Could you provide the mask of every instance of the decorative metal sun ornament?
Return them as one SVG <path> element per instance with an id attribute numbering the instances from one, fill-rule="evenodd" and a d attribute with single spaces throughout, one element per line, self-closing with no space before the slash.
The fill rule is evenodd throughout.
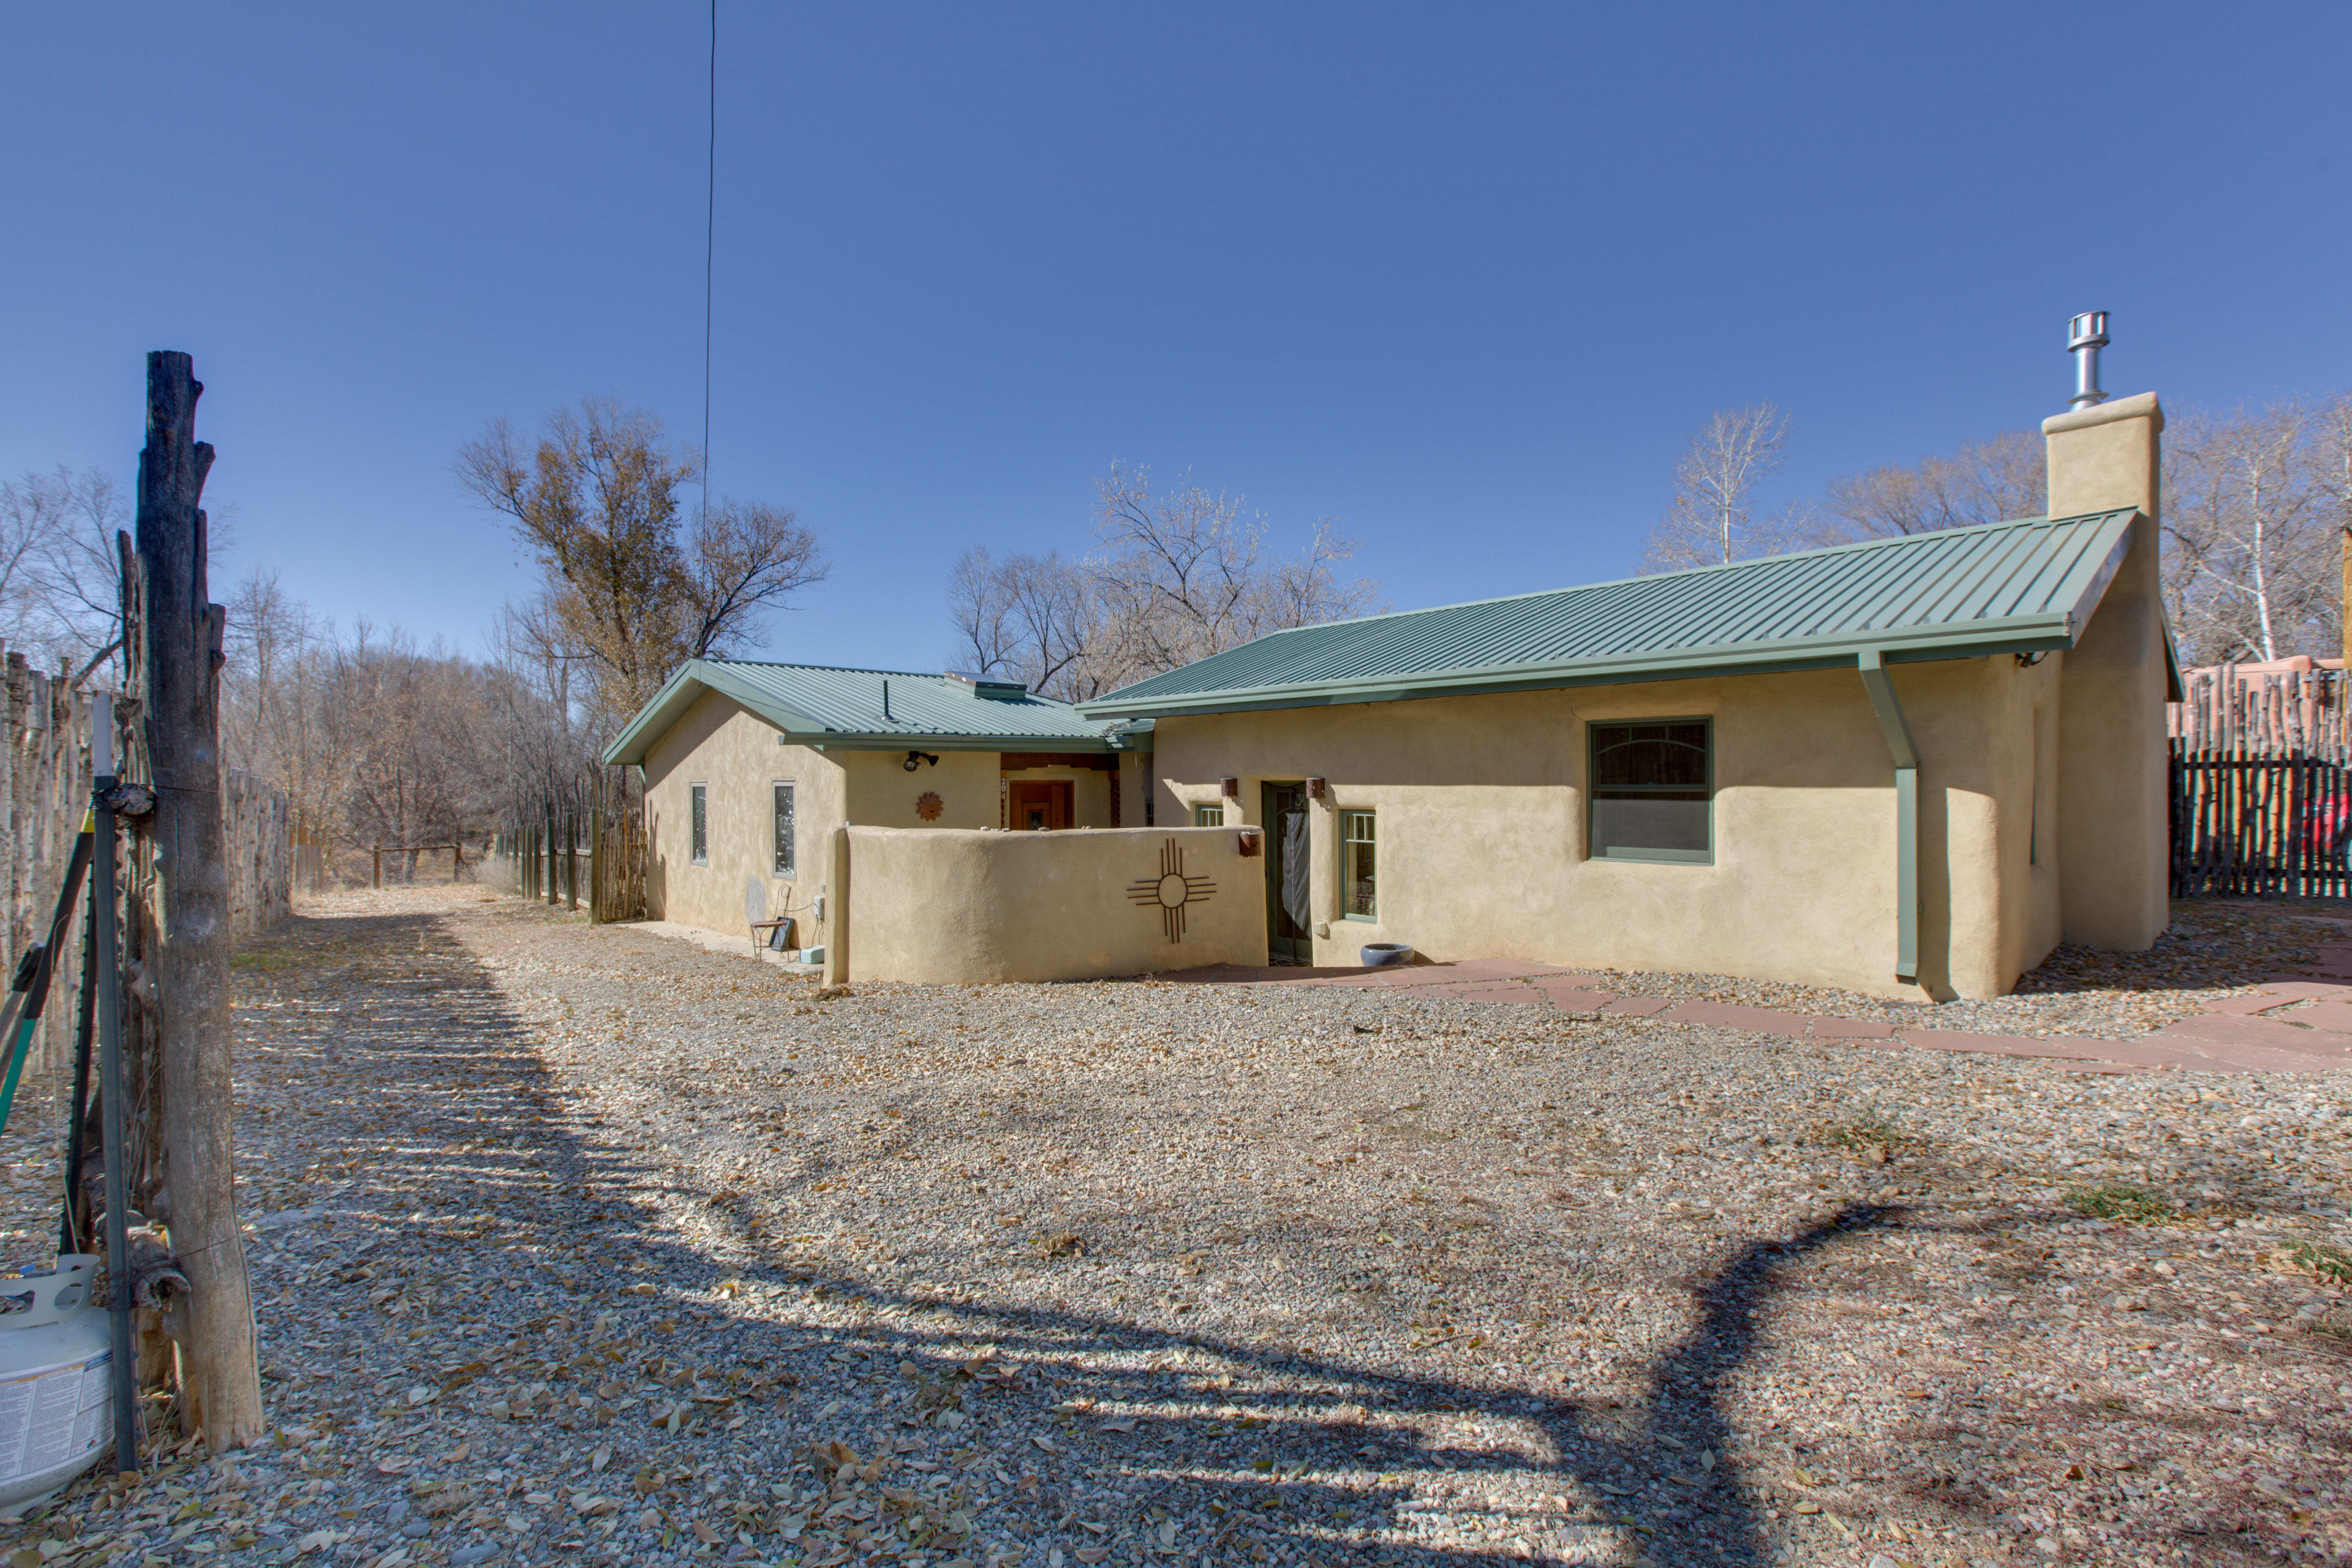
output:
<path id="1" fill-rule="evenodd" d="M 1174 839 L 1169 839 L 1160 853 L 1159 875 L 1137 879 L 1127 889 L 1130 900 L 1139 906 L 1156 906 L 1160 912 L 1167 941 L 1171 943 L 1182 942 L 1185 931 L 1185 909 L 1190 903 L 1206 900 L 1216 889 L 1212 879 L 1185 873 L 1182 847 Z"/>
<path id="2" fill-rule="evenodd" d="M 918 799 L 915 805 L 916 814 L 924 821 L 933 821 L 940 817 L 943 810 L 942 797 L 935 792 L 925 792 Z"/>

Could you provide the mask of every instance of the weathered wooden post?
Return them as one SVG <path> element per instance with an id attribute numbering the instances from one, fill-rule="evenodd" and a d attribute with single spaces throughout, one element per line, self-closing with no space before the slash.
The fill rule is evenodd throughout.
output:
<path id="1" fill-rule="evenodd" d="M 150 831 L 155 870 L 146 915 L 161 1058 L 161 1126 L 168 1200 L 157 1214 L 190 1286 L 177 1357 L 184 1421 L 217 1452 L 247 1445 L 265 1434 L 249 1283 L 234 1198 L 234 1105 L 228 988 L 227 860 L 218 742 L 218 689 L 226 610 L 208 600 L 207 521 L 198 503 L 214 451 L 194 438 L 194 415 L 201 390 L 185 353 L 148 355 L 147 443 L 140 461 L 136 521 L 137 603 L 142 616 L 131 647 L 131 690 L 141 697 L 149 773 L 158 799 Z"/>
<path id="2" fill-rule="evenodd" d="M 545 900 L 551 909 L 560 903 L 560 868 L 556 860 L 557 848 L 556 816 L 553 807 L 551 803 L 545 809 L 545 843 L 547 854 Z"/>
<path id="3" fill-rule="evenodd" d="M 577 847 L 578 842 L 576 816 L 567 812 L 563 817 L 562 830 L 564 837 L 566 905 L 568 909 L 576 911 L 578 905 L 579 885 Z"/>
<path id="4" fill-rule="evenodd" d="M 383 885 L 383 847 L 380 841 L 373 847 L 373 862 L 372 887 L 379 891 Z"/>
<path id="5" fill-rule="evenodd" d="M 589 906 L 592 924 L 602 922 L 604 914 L 605 866 L 603 848 L 606 795 L 606 779 L 601 766 L 593 776 L 590 826 Z"/>

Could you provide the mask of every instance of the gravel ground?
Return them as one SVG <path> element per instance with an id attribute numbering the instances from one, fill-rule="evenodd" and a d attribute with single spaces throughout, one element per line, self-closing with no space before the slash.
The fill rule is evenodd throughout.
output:
<path id="1" fill-rule="evenodd" d="M 2312 907 L 2182 900 L 2172 904 L 2169 928 L 2148 952 L 2126 954 L 2063 944 L 2004 997 L 1932 1004 L 1884 1000 L 1842 990 L 1718 975 L 1592 971 L 1615 994 L 1738 1004 L 1940 1029 L 2043 1037 L 2064 1034 L 2125 1039 L 2162 1027 L 2310 960 L 2315 943 L 2344 942 L 2352 919 L 2305 910 Z"/>
<path id="2" fill-rule="evenodd" d="M 10 1565 L 134 1563 L 1016 1563 L 1480 1562 L 1912 1564 L 2341 1562 L 2352 1549 L 2352 1310 L 2293 1244 L 2344 1245 L 2352 1076 L 2108 1075 L 2015 1058 L 1873 1049 L 1381 991 L 1129 984 L 822 992 L 780 969 L 467 889 L 425 889 L 328 899 L 238 959 L 241 1143 L 273 1441 L 219 1462 L 180 1457 L 131 1489 L 87 1480 L 19 1522 Z M 16 1257 L 39 1252 L 44 1116 L 7 1139 Z"/>

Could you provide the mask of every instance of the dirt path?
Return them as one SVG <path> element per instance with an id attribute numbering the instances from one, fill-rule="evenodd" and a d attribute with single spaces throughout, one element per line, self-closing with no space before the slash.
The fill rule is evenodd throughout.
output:
<path id="1" fill-rule="evenodd" d="M 2352 1373 L 2336 1289 L 2295 1266 L 2291 1242 L 2342 1244 L 2347 1078 L 2091 1077 L 2007 1058 L 1947 1058 L 1413 995 L 1123 984 L 814 994 L 775 968 L 459 889 L 332 899 L 240 957 L 242 1211 L 253 1224 L 270 1408 L 286 1447 L 179 1472 L 121 1497 L 87 1484 L 22 1527 L 46 1562 L 800 1562 L 1769 1563 L 2280 1562 L 2352 1550 L 2346 1499 Z"/>

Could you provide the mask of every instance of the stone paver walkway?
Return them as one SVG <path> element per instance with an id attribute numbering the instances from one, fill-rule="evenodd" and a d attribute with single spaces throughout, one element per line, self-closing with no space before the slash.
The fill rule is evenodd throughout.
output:
<path id="1" fill-rule="evenodd" d="M 2219 1072 L 2316 1072 L 2352 1068 L 2352 943 L 2323 946 L 2310 969 L 2273 977 L 2250 993 L 2226 997 L 2156 1032 L 2126 1040 L 2078 1036 L 2033 1037 L 1917 1027 L 1747 1005 L 1616 994 L 1608 977 L 1524 961 L 1480 960 L 1366 969 L 1225 965 L 1168 973 L 1158 978 L 1174 982 L 1300 987 L 1409 988 L 1437 998 L 1559 1008 L 1568 1012 L 1734 1028 L 1792 1038 L 1835 1039 L 1869 1049 L 1952 1050 L 2048 1058 L 2062 1070 L 2116 1072 L 2167 1069 Z"/>

